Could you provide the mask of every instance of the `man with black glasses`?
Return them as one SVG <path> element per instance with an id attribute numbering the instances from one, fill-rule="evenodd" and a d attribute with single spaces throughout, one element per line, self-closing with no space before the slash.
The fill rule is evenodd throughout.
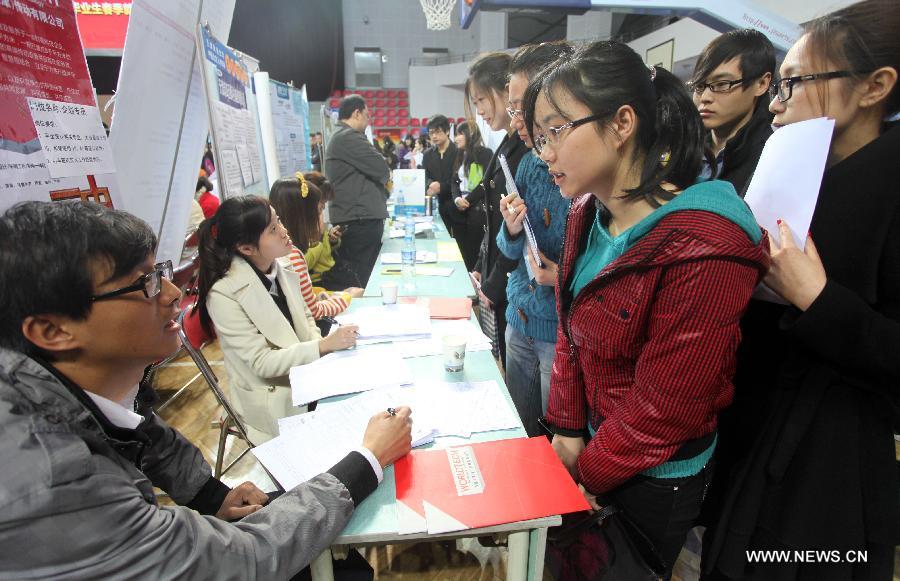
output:
<path id="1" fill-rule="evenodd" d="M 705 167 L 704 176 L 730 181 L 742 197 L 753 174 L 766 141 L 771 134 L 771 115 L 768 111 L 768 92 L 775 70 L 775 54 L 773 45 L 766 36 L 756 30 L 742 29 L 721 34 L 706 47 L 698 59 L 689 85 L 705 127 L 709 134 L 708 144 L 716 160 L 716 168 Z"/>
<path id="2" fill-rule="evenodd" d="M 381 413 L 371 419 L 361 445 L 326 472 L 272 500 L 249 481 L 231 489 L 213 476 L 200 451 L 152 412 L 153 390 L 141 380 L 146 366 L 173 353 L 179 346 L 178 304 L 182 293 L 171 281 L 172 263 L 155 263 L 156 237 L 148 225 L 133 216 L 98 204 L 79 202 L 24 202 L 0 216 L 0 356 L 0 548 L 0 570 L 4 578 L 37 578 L 286 579 L 297 573 L 333 541 L 345 526 L 356 505 L 377 488 L 383 468 L 407 452 L 410 445 L 409 408 Z M 177 506 L 158 506 L 153 487 L 164 490 Z"/>

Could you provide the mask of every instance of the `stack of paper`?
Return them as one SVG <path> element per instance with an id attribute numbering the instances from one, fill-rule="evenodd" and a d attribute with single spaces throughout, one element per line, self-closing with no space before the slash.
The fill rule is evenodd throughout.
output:
<path id="1" fill-rule="evenodd" d="M 433 263 L 437 263 L 437 253 L 424 250 L 418 250 L 416 253 L 416 260 L 417 264 Z M 381 254 L 381 263 L 386 265 L 393 264 L 402 264 L 402 255 L 398 252 L 386 252 Z"/>
<path id="2" fill-rule="evenodd" d="M 343 325 L 349 324 L 358 326 L 358 344 L 363 345 L 367 343 L 382 342 L 407 339 L 426 338 L 431 337 L 431 322 L 427 309 L 421 306 L 415 305 L 396 304 L 373 307 L 362 307 L 343 314 L 337 317 L 338 322 Z"/>
<path id="3" fill-rule="evenodd" d="M 484 334 L 478 326 L 467 320 L 432 320 L 432 333 L 430 337 L 407 341 L 396 341 L 392 345 L 397 353 L 403 358 L 422 357 L 442 354 L 442 338 L 446 335 L 459 335 L 467 337 L 466 352 L 490 351 L 492 347 L 490 339 Z M 375 349 L 377 345 L 368 346 L 360 345 L 360 349 Z"/>
<path id="4" fill-rule="evenodd" d="M 292 368 L 289 375 L 293 404 L 298 406 L 327 397 L 370 390 L 376 388 L 410 384 L 414 381 L 412 374 L 399 352 L 389 346 L 381 346 L 372 349 L 342 351 L 329 354 L 314 362 Z"/>
<path id="5" fill-rule="evenodd" d="M 392 226 L 389 232 L 389 238 L 403 238 L 405 235 L 404 225 L 400 223 L 399 227 Z M 427 222 L 419 222 L 415 224 L 415 230 L 416 234 L 433 230 L 434 228 L 434 224 Z"/>
<path id="6" fill-rule="evenodd" d="M 439 241 L 437 244 L 437 253 L 439 262 L 450 262 L 455 261 L 462 262 L 463 259 L 458 246 L 455 241 Z"/>
<path id="7" fill-rule="evenodd" d="M 409 406 L 412 410 L 412 438 L 414 447 L 429 443 L 437 436 L 454 436 L 469 437 L 473 432 L 488 431 L 521 427 L 518 417 L 495 381 L 480 382 L 436 382 L 374 390 L 344 400 L 320 403 L 316 411 L 279 419 L 279 436 L 253 449 L 253 453 L 282 486 L 289 489 L 329 469 L 349 451 L 361 444 L 366 427 L 372 416 L 390 407 Z"/>

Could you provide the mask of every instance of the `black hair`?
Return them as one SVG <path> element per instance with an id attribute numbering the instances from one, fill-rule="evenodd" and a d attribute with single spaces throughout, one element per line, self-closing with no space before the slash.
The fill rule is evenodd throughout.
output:
<path id="1" fill-rule="evenodd" d="M 810 22 L 805 27 L 808 38 L 806 49 L 814 61 L 828 60 L 837 67 L 849 69 L 854 75 L 848 82 L 860 79 L 882 67 L 891 67 L 900 74 L 900 6 L 896 0 L 865 0 L 845 7 Z M 895 83 L 891 92 L 885 100 L 885 113 L 889 115 L 900 111 L 900 83 Z M 824 99 L 824 90 L 820 94 Z"/>
<path id="2" fill-rule="evenodd" d="M 639 185 L 625 193 L 624 200 L 644 199 L 655 208 L 659 206 L 657 199 L 669 200 L 674 196 L 660 186 L 665 181 L 683 189 L 694 183 L 699 173 L 704 152 L 703 140 L 705 133 L 699 114 L 684 84 L 670 72 L 660 67 L 648 68 L 637 53 L 625 44 L 613 41 L 601 41 L 582 46 L 570 57 L 563 58 L 544 69 L 530 83 L 524 99 L 525 123 L 530 136 L 534 139 L 533 129 L 535 105 L 539 94 L 544 94 L 553 109 L 567 120 L 572 122 L 559 107 L 559 96 L 564 92 L 590 109 L 592 114 L 612 118 L 621 106 L 628 105 L 634 109 L 637 120 L 634 155 L 644 157 Z"/>
<path id="3" fill-rule="evenodd" d="M 433 130 L 437 129 L 442 131 L 445 133 L 449 133 L 450 128 L 450 124 L 448 118 L 440 113 L 429 118 L 427 125 L 427 129 L 429 133 Z"/>
<path id="4" fill-rule="evenodd" d="M 564 41 L 554 41 L 527 45 L 520 47 L 513 56 L 509 66 L 508 72 L 510 76 L 514 74 L 521 74 L 530 80 L 542 69 L 561 58 L 570 57 L 574 51 L 573 46 Z"/>
<path id="5" fill-rule="evenodd" d="M 297 177 L 286 177 L 278 180 L 274 183 L 270 191 L 269 200 L 288 232 L 295 246 L 305 253 L 308 249 L 311 243 L 320 241 L 323 233 L 320 229 L 320 209 L 324 202 L 322 193 L 314 183 L 306 182 L 307 190 L 307 196 L 303 198 L 300 182 Z"/>
<path id="6" fill-rule="evenodd" d="M 465 136 L 466 140 L 466 144 L 464 149 L 459 149 L 453 166 L 454 173 L 458 172 L 459 168 L 465 164 L 464 170 L 468 175 L 468 170 L 472 163 L 476 161 L 476 148 L 483 145 L 479 129 L 473 121 L 460 124 L 457 128 L 457 132 Z"/>
<path id="7" fill-rule="evenodd" d="M 235 256 L 239 254 L 237 247 L 244 244 L 258 245 L 260 237 L 271 220 L 271 207 L 268 201 L 260 197 L 250 195 L 225 199 L 211 218 L 204 220 L 198 228 L 199 240 L 198 246 L 200 263 L 198 283 L 198 297 L 195 309 L 199 309 L 201 327 L 211 335 L 215 332 L 206 303 L 210 290 L 216 282 L 226 275 Z"/>
<path id="8" fill-rule="evenodd" d="M 4 312 L 0 320 L 0 346 L 29 355 L 51 360 L 53 356 L 28 341 L 22 333 L 22 323 L 29 315 L 56 314 L 83 321 L 89 314 L 93 305 L 91 298 L 96 292 L 95 275 L 102 271 L 107 280 L 121 277 L 133 271 L 155 253 L 157 242 L 156 234 L 145 222 L 130 214 L 93 202 L 74 201 L 44 202 L 31 201 L 15 204 L 0 217 L 0 299 Z"/>
<path id="9" fill-rule="evenodd" d="M 717 37 L 704 48 L 695 65 L 692 77 L 692 82 L 704 82 L 716 68 L 733 59 L 738 58 L 741 74 L 743 80 L 742 87 L 746 89 L 757 79 L 768 73 L 774 75 L 776 62 L 775 51 L 773 44 L 763 33 L 752 29 L 739 29 L 726 32 Z"/>
<path id="10" fill-rule="evenodd" d="M 489 52 L 479 56 L 470 66 L 464 92 L 465 96 L 464 105 L 467 119 L 475 119 L 475 114 L 472 108 L 472 92 L 477 91 L 485 91 L 491 94 L 505 92 L 509 77 L 509 68 L 512 58 L 507 52 Z"/>
<path id="11" fill-rule="evenodd" d="M 213 184 L 208 178 L 204 176 L 199 176 L 196 187 L 195 192 L 199 192 L 201 188 L 205 188 L 206 192 L 213 192 Z"/>
<path id="12" fill-rule="evenodd" d="M 366 109 L 366 100 L 360 95 L 353 94 L 343 97 L 340 103 L 338 111 L 338 120 L 350 119 L 354 112 Z"/>
<path id="13" fill-rule="evenodd" d="M 333 200 L 335 194 L 333 184 L 320 172 L 315 171 L 305 172 L 304 175 L 305 179 L 316 186 L 320 191 L 325 202 L 329 202 Z"/>

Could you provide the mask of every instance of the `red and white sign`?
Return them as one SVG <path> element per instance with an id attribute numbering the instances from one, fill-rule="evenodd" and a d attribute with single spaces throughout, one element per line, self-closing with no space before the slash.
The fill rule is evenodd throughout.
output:
<path id="1" fill-rule="evenodd" d="M 120 51 L 124 48 L 125 39 L 132 8 L 132 2 L 84 2 L 74 1 L 73 5 L 77 18 L 78 26 L 85 51 L 100 50 L 98 51 Z"/>

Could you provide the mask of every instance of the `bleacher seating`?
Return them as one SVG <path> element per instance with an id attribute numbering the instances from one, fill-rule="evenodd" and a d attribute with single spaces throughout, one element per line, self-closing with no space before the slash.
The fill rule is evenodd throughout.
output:
<path id="1" fill-rule="evenodd" d="M 408 91 L 404 89 L 392 89 L 388 88 L 372 89 L 360 89 L 349 88 L 342 90 L 334 90 L 326 103 L 333 111 L 338 108 L 342 97 L 357 94 L 363 96 L 367 101 L 371 115 L 373 128 L 378 129 L 377 133 L 394 135 L 398 137 L 405 133 L 418 133 L 418 128 L 427 126 L 428 117 L 416 118 L 410 118 Z M 450 122 L 459 124 L 465 122 L 465 118 L 459 118 L 455 120 L 451 117 Z"/>

